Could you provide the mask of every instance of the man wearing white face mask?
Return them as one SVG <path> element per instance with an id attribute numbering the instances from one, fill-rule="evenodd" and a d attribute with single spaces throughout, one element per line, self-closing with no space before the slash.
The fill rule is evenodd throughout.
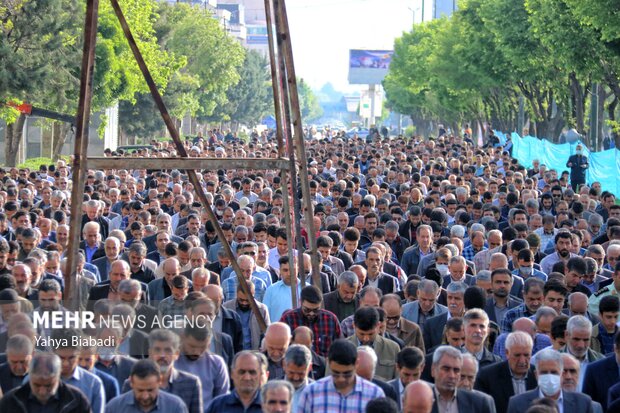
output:
<path id="1" fill-rule="evenodd" d="M 538 384 L 537 388 L 519 395 L 513 396 L 510 400 L 508 406 L 508 413 L 519 413 L 527 410 L 534 400 L 541 398 L 547 398 L 555 401 L 559 413 L 581 412 L 586 413 L 592 413 L 593 411 L 591 400 L 589 396 L 579 393 L 564 391 L 561 385 L 561 378 L 563 371 L 563 361 L 561 353 L 555 350 L 549 349 L 545 349 L 538 353 L 535 362 L 535 372 Z"/>
<path id="2" fill-rule="evenodd" d="M 567 167 L 571 168 L 570 178 L 571 186 L 574 191 L 577 191 L 579 185 L 585 184 L 586 171 L 589 166 L 588 157 L 584 155 L 583 151 L 583 147 L 580 143 L 576 148 L 576 151 L 574 155 L 570 156 L 566 164 Z"/>

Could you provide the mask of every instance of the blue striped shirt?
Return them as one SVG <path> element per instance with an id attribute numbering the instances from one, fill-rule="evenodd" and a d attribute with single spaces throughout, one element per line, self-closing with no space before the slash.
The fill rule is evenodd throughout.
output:
<path id="1" fill-rule="evenodd" d="M 324 378 L 309 385 L 300 396 L 298 402 L 298 413 L 363 413 L 369 401 L 381 397 L 385 397 L 383 390 L 374 384 L 356 375 L 356 381 L 354 389 L 348 394 L 344 396 L 334 388 L 333 377 L 329 376 Z"/>

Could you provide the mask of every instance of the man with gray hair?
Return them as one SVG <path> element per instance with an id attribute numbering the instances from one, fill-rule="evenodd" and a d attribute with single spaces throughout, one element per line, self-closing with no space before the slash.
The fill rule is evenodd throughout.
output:
<path id="1" fill-rule="evenodd" d="M 302 393 L 309 383 L 315 382 L 308 376 L 312 368 L 312 355 L 311 351 L 308 347 L 298 344 L 292 344 L 287 350 L 285 355 L 283 364 L 286 380 L 292 384 L 294 388 L 293 400 L 291 405 L 294 412 L 297 412 L 297 402 L 301 393 Z"/>
<path id="2" fill-rule="evenodd" d="M 447 288 L 447 296 L 448 312 L 443 313 L 432 318 L 426 320 L 424 327 L 422 327 L 425 348 L 430 349 L 442 343 L 442 333 L 449 316 L 451 318 L 462 317 L 464 313 L 464 296 L 467 286 L 464 282 L 451 282 Z"/>
<path id="3" fill-rule="evenodd" d="M 509 334 L 506 340 L 506 349 L 507 361 L 494 364 L 481 369 L 477 377 L 474 387 L 477 390 L 489 395 L 493 398 L 497 412 L 506 412 L 509 400 L 512 396 L 524 393 L 535 388 L 537 384 L 533 368 L 530 364 L 532 352 L 533 342 L 530 335 L 520 331 L 517 331 Z"/>
<path id="4" fill-rule="evenodd" d="M 337 278 L 337 290 L 324 295 L 323 298 L 324 309 L 330 311 L 336 315 L 339 321 L 343 321 L 346 318 L 353 315 L 358 308 L 359 304 L 357 293 L 359 284 L 359 280 L 356 274 L 351 271 L 343 271 Z"/>
<path id="5" fill-rule="evenodd" d="M 478 361 L 475 356 L 469 353 L 463 353 L 463 364 L 461 369 L 460 380 L 459 378 L 458 388 L 473 391 L 474 384 L 479 370 L 479 366 Z"/>
<path id="6" fill-rule="evenodd" d="M 48 353 L 38 353 L 33 356 L 29 371 L 29 381 L 5 395 L 0 401 L 0 409 L 4 412 L 51 412 L 78 413 L 91 412 L 91 406 L 84 394 L 76 388 L 61 381 L 61 360 L 57 355 Z"/>
<path id="7" fill-rule="evenodd" d="M 28 373 L 29 368 L 33 355 L 34 349 L 34 345 L 31 339 L 22 334 L 16 334 L 8 339 L 6 346 L 6 354 L 7 362 L 0 364 L 0 389 L 5 396 L 11 390 L 21 385 Z"/>
<path id="8" fill-rule="evenodd" d="M 570 318 L 567 324 L 565 335 L 566 339 L 566 345 L 559 351 L 563 353 L 569 353 L 579 360 L 581 367 L 578 390 L 582 392 L 584 381 L 585 373 L 587 369 L 587 365 L 603 358 L 603 355 L 591 349 L 592 322 L 583 316 L 577 315 Z"/>
<path id="9" fill-rule="evenodd" d="M 562 390 L 566 392 L 578 392 L 577 389 L 581 367 L 579 361 L 573 356 L 567 353 L 561 353 L 563 364 L 563 369 L 561 381 Z M 594 413 L 603 413 L 603 405 L 597 401 L 593 400 L 591 401 Z M 610 400 L 615 400 L 612 396 L 613 390 L 608 391 Z M 591 397 L 588 393 L 582 393 Z M 604 406 L 609 407 L 606 402 Z M 614 409 L 609 411 L 615 411 Z"/>
<path id="10" fill-rule="evenodd" d="M 486 291 L 487 295 L 489 299 L 493 299 L 490 297 L 493 293 L 493 289 L 491 276 L 491 272 L 487 270 L 483 270 L 478 272 L 478 274 L 474 278 L 474 285 L 479 287 Z"/>
<path id="11" fill-rule="evenodd" d="M 397 402 L 398 396 L 393 386 L 382 380 L 375 377 L 375 375 L 378 359 L 377 354 L 373 348 L 366 345 L 358 346 L 358 359 L 356 363 L 356 374 L 361 377 L 371 382 L 381 388 L 384 392 L 385 396 Z"/>
<path id="12" fill-rule="evenodd" d="M 535 365 L 535 373 L 537 380 L 538 387 L 534 389 L 515 396 L 510 399 L 508 406 L 508 413 L 518 413 L 526 411 L 536 399 L 543 398 L 550 399 L 555 402 L 560 412 L 580 412 L 593 413 L 591 397 L 579 393 L 571 392 L 564 392 L 561 385 L 561 378 L 563 374 L 563 362 L 562 355 L 554 349 L 545 349 L 538 353 Z"/>
<path id="13" fill-rule="evenodd" d="M 444 412 L 448 412 L 456 400 L 456 410 L 460 412 L 477 412 L 494 413 L 495 409 L 491 399 L 480 394 L 463 389 L 459 389 L 458 385 L 463 364 L 463 356 L 459 350 L 450 346 L 442 345 L 436 349 L 433 355 L 431 373 L 435 381 L 434 394 L 435 398 L 433 411 Z M 408 391 L 406 390 L 403 404 L 405 412 L 407 409 Z"/>
<path id="14" fill-rule="evenodd" d="M 294 388 L 288 381 L 282 380 L 274 380 L 268 382 L 263 385 L 260 392 L 262 408 L 263 413 L 291 413 L 293 410 L 293 400 Z"/>
<path id="15" fill-rule="evenodd" d="M 448 313 L 448 309 L 446 306 L 436 303 L 441 291 L 438 284 L 432 280 L 424 279 L 419 282 L 416 294 L 417 300 L 404 304 L 402 311 L 402 317 L 417 324 L 423 329 L 426 320 L 444 313 Z"/>

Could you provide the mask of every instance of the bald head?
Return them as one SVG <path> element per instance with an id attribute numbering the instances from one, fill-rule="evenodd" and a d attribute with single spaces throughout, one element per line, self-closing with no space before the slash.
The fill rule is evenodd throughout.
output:
<path id="1" fill-rule="evenodd" d="M 412 382 L 405 388 L 403 399 L 403 413 L 431 413 L 433 408 L 434 398 L 433 391 L 427 382 L 419 380 Z"/>
<path id="2" fill-rule="evenodd" d="M 358 356 L 356 364 L 356 373 L 363 378 L 367 380 L 372 381 L 374 376 L 377 362 L 377 356 L 373 349 L 367 346 L 362 346 L 358 348 Z"/>
<path id="3" fill-rule="evenodd" d="M 588 307 L 588 298 L 586 294 L 579 292 L 575 292 L 570 294 L 568 298 L 568 302 L 569 310 L 571 311 L 571 315 L 585 315 L 587 311 Z"/>
<path id="4" fill-rule="evenodd" d="M 507 269 L 508 267 L 508 260 L 506 256 L 502 253 L 494 253 L 491 257 L 490 263 L 489 265 L 489 269 L 491 272 L 495 270 L 500 268 Z"/>
<path id="5" fill-rule="evenodd" d="M 513 324 L 513 331 L 520 331 L 525 333 L 533 337 L 536 333 L 536 325 L 534 321 L 528 318 L 520 318 L 516 320 Z"/>
<path id="6" fill-rule="evenodd" d="M 216 304 L 216 312 L 219 312 L 219 308 L 223 300 L 223 289 L 218 285 L 210 284 L 205 286 L 202 290 L 203 293 Z"/>
<path id="7" fill-rule="evenodd" d="M 290 327 L 286 324 L 281 322 L 277 322 L 270 325 L 265 332 L 264 346 L 269 358 L 276 363 L 280 363 L 283 359 L 291 341 L 291 334 Z"/>
<path id="8" fill-rule="evenodd" d="M 313 333 L 308 327 L 304 326 L 300 326 L 295 329 L 293 333 L 293 340 L 292 340 L 294 344 L 299 344 L 307 347 L 312 348 L 312 344 Z"/>

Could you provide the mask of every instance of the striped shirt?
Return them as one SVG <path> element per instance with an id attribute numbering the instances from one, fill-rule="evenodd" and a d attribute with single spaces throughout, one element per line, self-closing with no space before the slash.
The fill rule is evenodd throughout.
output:
<path id="1" fill-rule="evenodd" d="M 348 394 L 344 396 L 334 388 L 333 378 L 330 376 L 324 378 L 309 385 L 300 396 L 298 402 L 298 413 L 363 413 L 369 401 L 381 397 L 385 397 L 383 390 L 374 384 L 356 375 L 356 381 L 354 389 Z"/>

